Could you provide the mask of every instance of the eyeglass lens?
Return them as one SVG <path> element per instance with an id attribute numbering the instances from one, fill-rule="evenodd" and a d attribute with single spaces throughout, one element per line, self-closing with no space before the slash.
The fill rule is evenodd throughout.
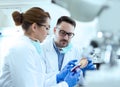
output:
<path id="1" fill-rule="evenodd" d="M 42 24 L 38 24 L 38 25 L 43 26 L 47 29 L 45 30 L 50 30 L 50 25 L 48 28 L 46 25 Z"/>
<path id="2" fill-rule="evenodd" d="M 69 37 L 73 37 L 74 35 L 74 33 L 69 33 L 63 30 L 60 30 L 59 33 L 61 36 L 65 36 L 68 35 Z"/>

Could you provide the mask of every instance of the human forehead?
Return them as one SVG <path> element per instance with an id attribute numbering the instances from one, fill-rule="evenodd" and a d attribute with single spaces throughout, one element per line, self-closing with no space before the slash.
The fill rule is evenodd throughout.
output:
<path id="1" fill-rule="evenodd" d="M 74 27 L 72 24 L 66 22 L 62 22 L 56 27 L 60 28 L 60 30 L 70 31 L 74 31 L 75 28 Z"/>
<path id="2" fill-rule="evenodd" d="M 49 18 L 47 18 L 45 24 L 51 25 L 50 24 L 51 19 Z"/>

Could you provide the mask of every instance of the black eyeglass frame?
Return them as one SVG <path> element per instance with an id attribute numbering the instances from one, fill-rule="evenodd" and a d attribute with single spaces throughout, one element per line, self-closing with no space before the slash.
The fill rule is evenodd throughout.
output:
<path id="1" fill-rule="evenodd" d="M 58 27 L 59 31 L 59 35 L 64 37 L 64 36 L 68 35 L 69 38 L 72 38 L 75 34 L 74 33 L 70 33 L 69 31 L 69 33 L 59 28 Z"/>

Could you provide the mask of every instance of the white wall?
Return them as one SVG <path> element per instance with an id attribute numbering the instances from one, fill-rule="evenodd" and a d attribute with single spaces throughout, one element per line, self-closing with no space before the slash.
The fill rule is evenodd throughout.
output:
<path id="1" fill-rule="evenodd" d="M 75 31 L 75 35 L 73 39 L 73 43 L 76 44 L 77 47 L 83 48 L 89 46 L 90 41 L 96 37 L 97 33 L 97 25 L 98 21 L 96 18 L 95 20 L 88 22 L 82 22 L 76 21 L 77 25 Z"/>

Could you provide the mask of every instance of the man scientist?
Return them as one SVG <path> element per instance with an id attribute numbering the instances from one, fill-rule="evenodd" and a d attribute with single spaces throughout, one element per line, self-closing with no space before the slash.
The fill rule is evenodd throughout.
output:
<path id="1" fill-rule="evenodd" d="M 68 62 L 72 60 L 73 60 L 72 63 L 76 65 L 76 62 L 79 62 L 82 58 L 83 60 L 82 54 L 81 56 L 82 52 L 79 48 L 77 48 L 71 43 L 71 39 L 73 38 L 76 25 L 76 22 L 71 18 L 67 16 L 61 16 L 58 20 L 56 26 L 54 28 L 54 37 L 47 40 L 42 44 L 44 56 L 44 60 L 46 64 L 47 69 L 46 70 L 47 73 L 52 75 L 48 75 L 54 77 L 56 71 L 58 71 L 58 72 L 62 70 L 65 70 L 63 69 Z M 95 68 L 91 60 L 87 58 L 88 62 L 86 66 L 86 67 L 83 68 L 80 75 L 79 83 L 82 84 L 83 84 L 83 76 L 82 76 L 84 71 L 88 70 L 95 69 Z M 58 83 L 64 80 L 64 76 L 63 78 L 59 79 L 60 80 L 56 82 Z M 58 75 L 57 73 L 56 78 L 59 77 L 59 73 Z M 85 66 L 85 64 L 82 65 Z M 53 85 L 51 84 L 50 84 L 48 85 Z M 77 60 L 79 61 L 74 61 Z M 53 83 L 52 81 L 51 83 Z"/>

